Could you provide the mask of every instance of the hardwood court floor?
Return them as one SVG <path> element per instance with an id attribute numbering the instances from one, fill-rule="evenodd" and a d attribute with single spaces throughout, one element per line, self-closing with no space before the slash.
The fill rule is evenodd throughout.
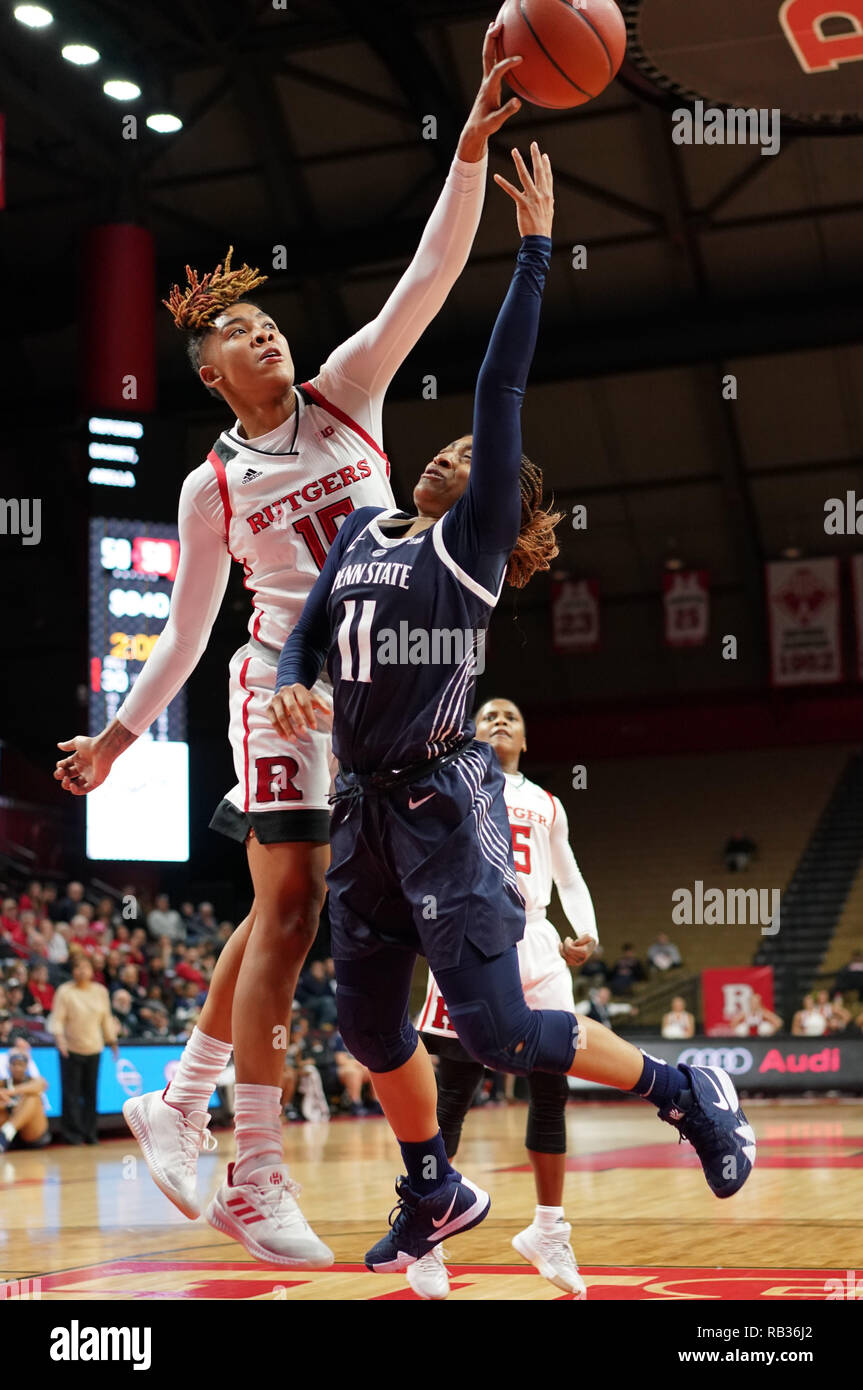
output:
<path id="1" fill-rule="evenodd" d="M 568 1109 L 569 1154 L 565 1201 L 576 1253 L 592 1299 L 781 1298 L 825 1299 L 825 1281 L 863 1267 L 863 1103 L 823 1100 L 807 1102 L 750 1102 L 745 1106 L 759 1140 L 758 1165 L 744 1190 L 728 1202 L 712 1198 L 692 1150 L 643 1103 L 572 1103 Z M 399 1153 L 382 1118 L 287 1126 L 284 1151 L 303 1189 L 302 1210 L 337 1255 L 333 1270 L 303 1274 L 260 1265 L 202 1220 L 191 1224 L 157 1191 L 131 1137 L 106 1140 L 97 1148 L 64 1148 L 0 1154 L 0 1281 L 40 1279 L 42 1299 L 165 1299 L 414 1300 L 402 1276 L 373 1276 L 361 1265 L 364 1252 L 386 1229 Z M 535 1195 L 523 1145 L 526 1107 L 519 1105 L 470 1112 L 458 1165 L 492 1193 L 492 1211 L 482 1226 L 447 1244 L 453 1300 L 548 1300 L 566 1297 L 517 1257 L 509 1241 L 531 1218 Z M 219 1182 L 234 1148 L 231 1132 L 220 1131 L 218 1154 L 201 1156 L 199 1193 L 205 1200 Z"/>

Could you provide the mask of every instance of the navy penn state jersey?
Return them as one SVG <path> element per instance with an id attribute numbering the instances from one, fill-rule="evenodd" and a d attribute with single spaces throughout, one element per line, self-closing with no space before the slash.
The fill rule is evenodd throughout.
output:
<path id="1" fill-rule="evenodd" d="M 440 519 L 413 537 L 405 534 L 414 518 L 404 513 L 364 508 L 348 515 L 329 551 L 323 569 L 281 654 L 275 689 L 298 682 L 310 689 L 326 663 L 334 693 L 333 748 L 343 768 L 358 773 L 393 771 L 440 756 L 473 735 L 472 706 L 478 659 L 484 655 L 485 633 L 502 588 L 506 566 L 520 532 L 521 407 L 536 340 L 540 306 L 551 250 L 549 237 L 524 236 L 510 288 L 496 322 L 476 386 L 471 472 L 465 491 Z"/>
<path id="2" fill-rule="evenodd" d="M 400 536 L 411 520 L 398 512 L 381 512 L 369 518 L 344 548 L 332 581 L 327 607 L 332 637 L 327 659 L 334 690 L 333 749 L 342 766 L 358 772 L 396 769 L 444 754 L 475 732 L 471 717 L 477 665 L 481 664 L 486 630 L 501 589 L 505 559 L 500 556 L 483 577 L 495 588 L 486 587 L 464 570 L 455 557 L 460 554 L 458 504 L 451 514 L 415 536 Z"/>

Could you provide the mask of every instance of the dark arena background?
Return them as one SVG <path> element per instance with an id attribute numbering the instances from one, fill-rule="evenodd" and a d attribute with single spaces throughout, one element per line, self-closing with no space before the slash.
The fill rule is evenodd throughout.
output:
<path id="1" fill-rule="evenodd" d="M 524 444 L 561 516 L 557 558 L 522 590 L 505 586 L 492 621 L 476 698 L 515 701 L 527 726 L 521 771 L 559 799 L 595 911 L 601 947 L 572 975 L 576 1008 L 667 1063 L 724 1068 L 737 1088 L 759 1147 L 753 1175 L 731 1202 L 715 1202 L 693 1150 L 640 1099 L 571 1078 L 564 1205 L 588 1302 L 608 1305 L 598 1325 L 568 1326 L 574 1355 L 636 1371 L 636 1351 L 615 1344 L 614 1302 L 663 1304 L 641 1333 L 672 1377 L 684 1351 L 828 1363 L 855 1314 L 815 1306 L 863 1299 L 863 3 L 858 0 L 626 0 L 626 59 L 603 92 L 567 110 L 524 104 L 491 139 L 483 219 L 462 275 L 390 384 L 382 421 L 398 506 L 437 449 L 471 429 L 475 381 L 519 246 L 512 201 L 492 182 L 534 138 L 550 157 L 556 191 L 551 263 L 523 415 Z M 0 1124 L 0 1299 L 21 1303 L 17 1326 L 51 1306 L 38 1346 L 45 1359 L 49 1325 L 151 1322 L 157 1370 L 164 1308 L 210 1301 L 421 1301 L 402 1273 L 370 1274 L 363 1254 L 385 1229 L 400 1152 L 359 1066 L 339 1050 L 326 908 L 297 992 L 282 1102 L 285 1163 L 303 1186 L 302 1212 L 336 1257 L 330 1269 L 286 1269 L 257 1260 L 202 1218 L 191 1224 L 158 1190 L 120 1112 L 126 1099 L 165 1088 L 203 1005 L 217 958 L 248 911 L 253 893 L 243 846 L 207 828 L 214 807 L 236 779 L 228 736 L 227 663 L 246 641 L 251 597 L 236 563 L 210 638 L 188 681 L 90 799 L 71 796 L 52 778 L 60 741 L 101 732 L 139 676 L 171 615 L 180 486 L 234 416 L 197 381 L 162 301 L 190 265 L 203 273 L 233 254 L 270 278 L 254 295 L 287 336 L 299 383 L 313 377 L 334 348 L 376 316 L 411 260 L 446 177 L 482 75 L 482 45 L 495 5 L 464 0 L 146 0 L 46 0 L 39 6 L 3 3 L 0 18 L 0 185 L 5 329 L 0 572 L 3 625 L 0 708 Z M 457 1166 L 492 1193 L 489 1218 L 445 1245 L 451 1301 L 560 1301 L 574 1297 L 511 1246 L 534 1210 L 525 1082 L 486 1072 L 465 1125 Z M 83 954 L 111 994 L 118 1049 L 101 1055 L 94 1143 L 67 1143 L 53 998 Z M 232 1065 L 211 1102 L 218 1149 L 197 1164 L 202 1209 L 234 1155 Z M 45 1082 L 36 1144 L 15 1131 L 8 1057 L 17 1049 Z M 562 937 L 577 936 L 555 894 L 548 915 Z M 420 1012 L 427 975 L 421 962 L 411 1002 Z"/>

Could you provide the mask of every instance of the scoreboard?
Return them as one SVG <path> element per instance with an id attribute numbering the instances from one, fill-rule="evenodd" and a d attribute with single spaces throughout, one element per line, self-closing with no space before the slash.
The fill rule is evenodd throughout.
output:
<path id="1" fill-rule="evenodd" d="M 89 700 L 89 733 L 95 735 L 113 718 L 140 673 L 170 615 L 172 586 L 180 556 L 177 525 L 102 518 L 90 519 Z M 186 694 L 182 690 L 155 722 L 151 733 L 157 741 L 186 741 Z"/>
<path id="2" fill-rule="evenodd" d="M 90 519 L 89 594 L 89 733 L 94 736 L 110 723 L 139 676 L 170 616 L 173 584 L 179 560 L 178 530 L 171 524 L 99 517 Z M 188 859 L 188 746 L 186 740 L 186 696 L 182 689 L 143 735 L 116 761 L 106 782 L 86 798 L 88 858 L 100 860 L 184 861 Z"/>

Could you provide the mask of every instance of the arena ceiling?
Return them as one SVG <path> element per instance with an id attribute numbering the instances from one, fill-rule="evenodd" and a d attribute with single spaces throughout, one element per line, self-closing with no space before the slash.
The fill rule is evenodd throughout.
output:
<path id="1" fill-rule="evenodd" d="M 608 601 L 630 609 L 629 627 L 637 627 L 637 602 L 657 592 L 662 561 L 672 550 L 711 570 L 717 593 L 744 608 L 759 636 L 763 560 L 794 544 L 813 554 L 858 544 L 823 535 L 823 500 L 863 484 L 863 351 L 859 312 L 863 267 L 863 135 L 786 132 L 775 156 L 747 146 L 674 144 L 670 98 L 658 102 L 627 64 L 604 95 L 574 112 L 523 110 L 493 144 L 491 168 L 508 172 L 510 144 L 539 136 L 557 174 L 556 253 L 526 413 L 527 441 L 561 500 L 591 506 L 588 533 L 563 536 L 562 561 L 570 570 L 599 576 Z M 145 92 L 135 109 L 173 109 L 185 122 L 180 134 L 121 139 L 121 107 L 105 98 L 92 71 L 64 64 L 54 35 L 22 29 L 5 3 L 0 29 L 0 85 L 6 117 L 5 297 L 17 345 L 7 384 L 19 423 L 73 415 L 77 251 L 83 229 L 97 220 L 140 218 L 156 238 L 159 284 L 167 289 L 187 262 L 207 269 L 230 244 L 251 264 L 271 265 L 273 245 L 287 246 L 289 269 L 271 274 L 267 300 L 287 333 L 298 368 L 309 376 L 337 342 L 375 313 L 412 253 L 443 178 L 478 79 L 482 34 L 496 6 L 471 0 L 293 0 L 278 9 L 272 0 L 79 0 L 52 4 L 60 31 L 91 41 Z M 470 265 L 440 317 L 395 379 L 385 424 L 397 480 L 406 487 L 423 458 L 470 409 L 469 395 L 511 264 L 516 240 L 509 201 L 492 185 Z M 160 412 L 189 422 L 191 467 L 223 417 L 196 385 L 165 314 L 159 329 Z M 645 688 L 675 687 L 674 655 L 658 652 Z M 423 375 L 438 376 L 437 417 L 419 403 Z M 725 403 L 720 384 L 730 372 L 738 378 L 738 400 Z M 587 270 L 571 268 L 571 247 L 587 247 Z M 436 115 L 438 140 L 422 139 L 422 120 Z M 757 663 L 734 677 L 745 683 L 764 677 Z M 521 610 L 548 601 L 541 583 Z"/>

